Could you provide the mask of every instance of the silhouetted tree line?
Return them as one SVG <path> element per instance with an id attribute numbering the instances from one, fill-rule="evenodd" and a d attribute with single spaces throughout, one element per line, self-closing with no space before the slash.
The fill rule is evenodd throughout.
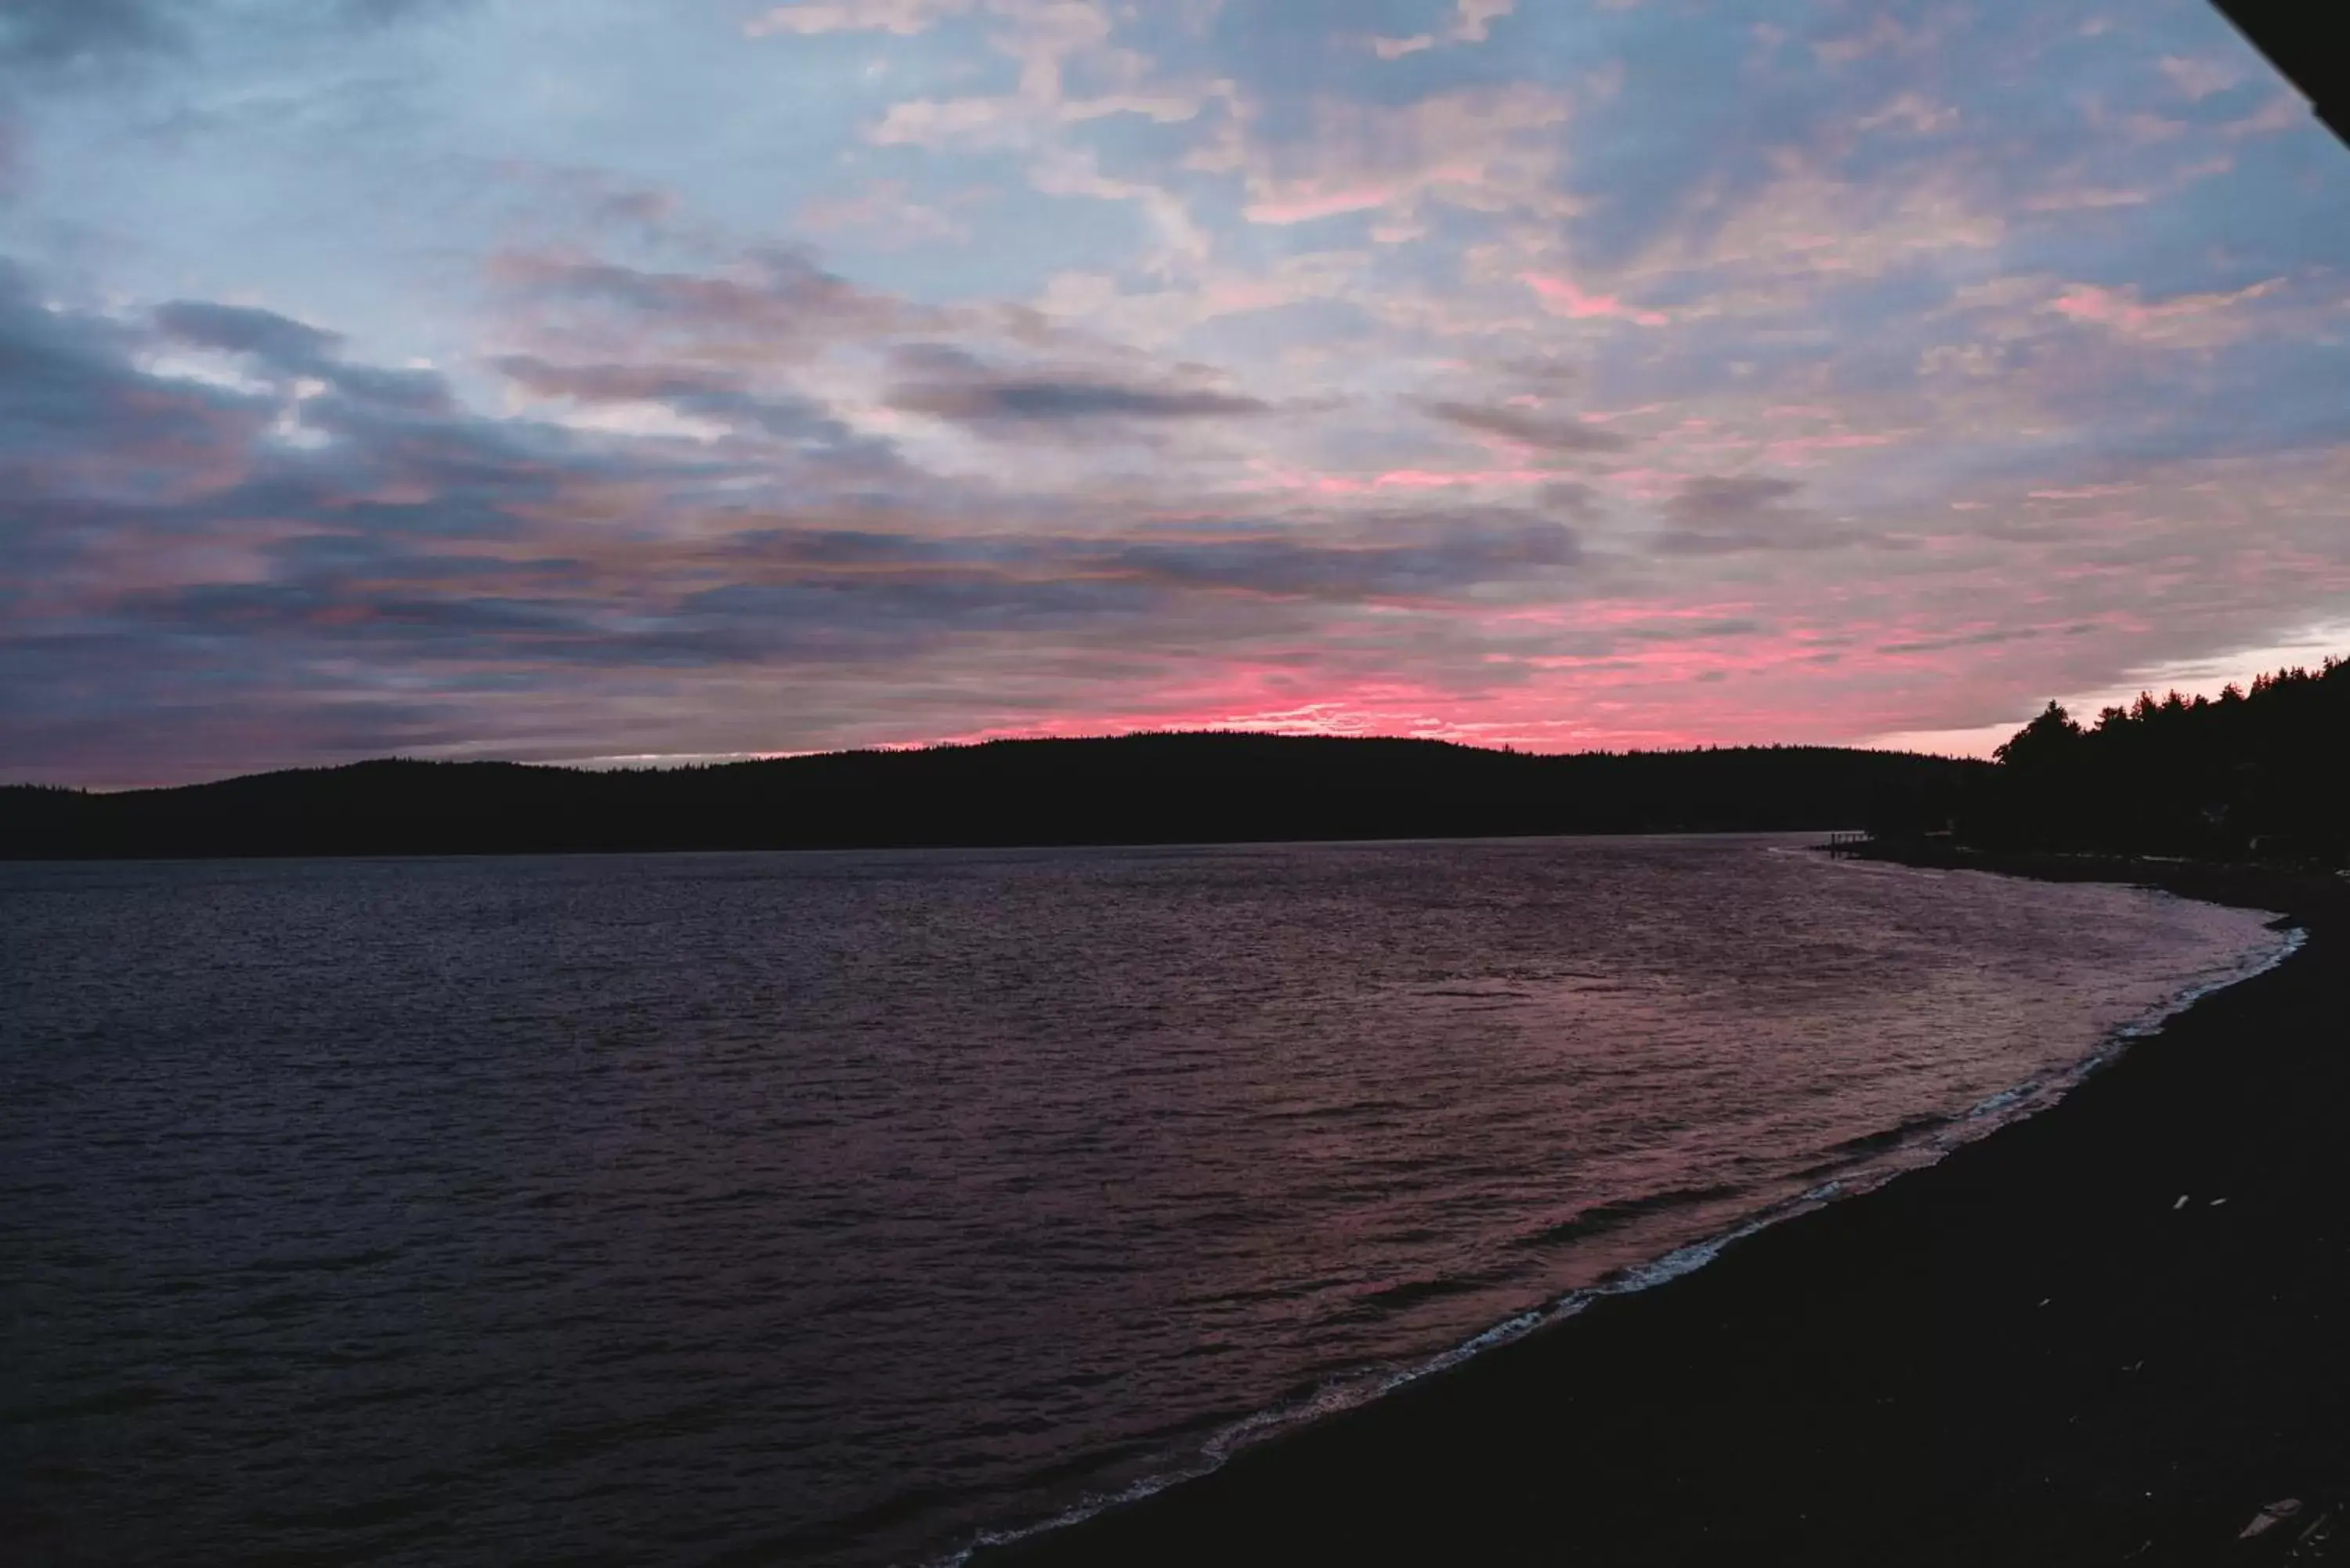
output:
<path id="1" fill-rule="evenodd" d="M 1987 848 L 2110 852 L 2341 865 L 2350 848 L 2350 664 L 2331 658 L 2316 671 L 2295 669 L 2255 680 L 2248 692 L 2231 685 L 2217 698 L 2142 695 L 2131 708 L 2108 708 L 2085 726 L 2054 702 L 1995 752 L 1998 767 L 1970 781 L 1958 816 L 1959 836 Z"/>
<path id="2" fill-rule="evenodd" d="M 1094 740 L 1015 741 L 901 752 L 859 752 L 666 770 L 596 771 L 492 763 L 369 762 L 335 769 L 285 771 L 182 788 L 104 794 L 28 788 L 0 789 L 0 857 L 54 857 L 402 854 L 1209 842 L 1893 826 L 1941 812 L 1983 764 L 1894 753 L 1789 747 L 1546 756 L 1412 740 L 1279 737 L 1232 733 L 1160 733 Z"/>

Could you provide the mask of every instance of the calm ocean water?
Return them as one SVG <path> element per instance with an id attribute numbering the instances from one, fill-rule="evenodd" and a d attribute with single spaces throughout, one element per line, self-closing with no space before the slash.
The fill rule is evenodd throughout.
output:
<path id="1" fill-rule="evenodd" d="M 1109 850 L 0 867 L 0 1528 L 31 1562 L 909 1564 L 1187 1467 L 1300 1412 L 1364 1397 L 1399 1373 L 1833 1181 L 1862 1182 L 2045 1096 L 2116 1032 L 2280 950 L 2261 918 L 2134 891 L 1830 863 L 1776 839 L 1731 838 Z"/>

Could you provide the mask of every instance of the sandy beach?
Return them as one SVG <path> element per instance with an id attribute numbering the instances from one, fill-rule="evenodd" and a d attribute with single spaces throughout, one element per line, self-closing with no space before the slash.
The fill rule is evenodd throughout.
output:
<path id="1" fill-rule="evenodd" d="M 2341 880 L 2221 867 L 2072 860 L 1999 863 L 2025 875 L 2150 882 L 2190 897 L 2283 912 L 2309 933 L 2302 951 L 2272 971 L 2199 1002 L 2051 1109 L 1867 1194 L 1812 1211 L 1730 1247 L 1712 1265 L 1647 1293 L 1605 1299 L 1579 1316 L 1331 1420 L 1247 1450 L 1214 1475 L 975 1558 L 983 1568 L 1083 1564 L 1514 1563 L 2190 1564 L 2350 1561 L 2350 889 Z"/>

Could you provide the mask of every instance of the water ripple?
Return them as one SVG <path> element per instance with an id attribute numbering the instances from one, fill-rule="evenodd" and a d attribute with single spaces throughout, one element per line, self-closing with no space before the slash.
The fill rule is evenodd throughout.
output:
<path id="1" fill-rule="evenodd" d="M 2136 891 L 1832 865 L 1764 839 L 0 867 L 0 1527 L 63 1560 L 386 1563 L 904 1563 L 1137 1490 L 1618 1289 L 1695 1265 L 1723 1232 L 1914 1162 L 2047 1098 L 2132 1023 L 2280 949 L 2258 918 Z"/>

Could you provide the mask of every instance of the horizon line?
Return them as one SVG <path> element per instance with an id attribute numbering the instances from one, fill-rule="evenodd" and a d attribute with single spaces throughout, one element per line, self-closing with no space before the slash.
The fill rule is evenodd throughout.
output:
<path id="1" fill-rule="evenodd" d="M 0 779 L 0 790 L 36 790 L 108 795 L 195 789 L 291 773 L 330 773 L 381 763 L 504 766 L 580 773 L 656 773 L 822 758 L 975 750 L 995 745 L 1106 743 L 1155 738 L 1219 738 L 1298 742 L 1405 742 L 1532 758 L 1665 756 L 1719 752 L 1816 751 L 1915 757 L 1943 762 L 1989 763 L 1986 758 L 1891 745 L 1813 742 L 1693 742 L 1677 745 L 1547 750 L 1504 742 L 1488 742 L 1439 736 L 1375 732 L 1344 733 L 1210 727 L 1126 730 L 1087 734 L 1009 734 L 795 751 L 617 754 L 536 760 L 491 755 L 432 755 L 396 752 L 335 762 L 296 763 L 252 769 L 174 784 L 63 784 Z"/>

